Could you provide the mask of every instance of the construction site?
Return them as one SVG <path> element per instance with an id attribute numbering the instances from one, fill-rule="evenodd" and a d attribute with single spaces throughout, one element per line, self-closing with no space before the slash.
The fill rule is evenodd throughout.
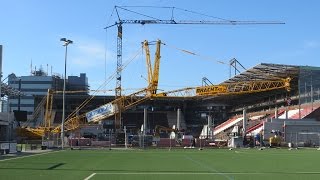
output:
<path id="1" fill-rule="evenodd" d="M 75 148 L 106 147 L 135 147 L 139 148 L 154 147 L 179 147 L 183 148 L 200 147 L 232 147 L 277 146 L 319 146 L 320 138 L 319 133 L 319 89 L 320 83 L 319 78 L 320 68 L 316 67 L 285 65 L 261 63 L 234 76 L 217 85 L 212 84 L 207 78 L 203 78 L 202 87 L 191 87 L 159 93 L 157 91 L 160 63 L 160 51 L 161 43 L 159 39 L 156 43 L 155 61 L 151 62 L 149 46 L 147 41 L 143 41 L 148 71 L 148 86 L 140 91 L 124 96 L 120 94 L 116 96 L 94 96 L 82 93 L 86 91 L 67 91 L 67 101 L 68 107 L 66 111 L 66 118 L 64 124 L 64 139 L 61 139 L 61 124 L 62 110 L 56 109 L 61 106 L 62 92 L 48 89 L 46 96 L 39 96 L 35 111 L 28 120 L 24 120 L 12 124 L 10 131 L 10 140 L 15 140 L 14 145 L 21 144 L 32 144 L 33 148 L 58 148 L 62 146 Z M 229 63 L 232 70 L 237 71 L 236 66 L 240 66 L 238 61 L 235 59 Z M 3 149 L 1 153 L 9 152 L 8 144 L 7 149 Z M 2 126 L 3 130 L 10 126 Z"/>
<path id="2" fill-rule="evenodd" d="M 5 2 L 9 8 L 2 8 L 13 20 L 7 20 L 1 28 L 0 55 L 0 179 L 129 179 L 175 179 L 179 180 L 208 179 L 319 179 L 320 173 L 318 169 L 320 144 L 320 68 L 317 61 L 320 44 L 316 36 L 318 32 L 314 21 L 317 3 L 283 3 L 211 2 L 188 3 L 176 1 L 158 1 L 148 7 L 144 1 L 135 6 L 109 6 L 114 3 L 71 1 L 62 2 L 23 2 L 17 3 Z M 185 5 L 186 9 L 167 5 Z M 188 8 L 201 9 L 202 13 Z M 22 25 L 24 30 L 16 31 Z M 97 35 L 102 30 L 104 35 Z M 27 63 L 30 58 L 30 69 Z"/>
<path id="3" fill-rule="evenodd" d="M 287 146 L 293 147 L 304 146 L 315 147 L 320 145 L 319 115 L 320 99 L 320 67 L 266 63 L 260 63 L 246 70 L 235 57 L 228 62 L 230 78 L 218 84 L 214 84 L 204 76 L 201 82 L 202 86 L 194 87 L 187 87 L 179 89 L 159 92 L 159 73 L 161 65 L 161 48 L 168 45 L 160 40 L 150 42 L 145 40 L 141 43 L 145 56 L 147 86 L 129 94 L 122 94 L 121 74 L 128 64 L 122 64 L 122 40 L 124 24 L 170 24 L 217 25 L 221 24 L 230 25 L 257 25 L 262 24 L 273 25 L 284 24 L 283 22 L 271 21 L 183 21 L 169 20 L 121 19 L 118 10 L 138 13 L 117 5 L 115 9 L 118 19 L 115 23 L 106 27 L 105 29 L 117 27 L 117 62 L 116 73 L 109 77 L 105 83 L 111 80 L 116 80 L 115 95 L 102 96 L 96 94 L 102 90 L 89 90 L 86 84 L 79 85 L 80 80 L 86 83 L 87 79 L 83 73 L 80 77 L 68 77 L 68 89 L 62 77 L 50 76 L 41 69 L 35 70 L 31 67 L 32 77 L 49 77 L 54 79 L 48 89 L 42 88 L 42 94 L 34 95 L 32 112 L 20 111 L 21 97 L 25 96 L 23 90 L 28 82 L 36 82 L 27 76 L 23 78 L 10 75 L 8 79 L 8 84 L 2 84 L 1 91 L 10 102 L 17 102 L 16 109 L 12 109 L 15 113 L 2 114 L 1 136 L 2 146 L 1 153 L 16 152 L 18 146 L 20 151 L 25 148 L 25 144 L 30 144 L 27 148 L 88 148 L 135 147 L 139 148 L 156 147 L 175 147 L 179 148 L 210 147 L 222 147 Z M 74 42 L 61 37 L 67 52 L 68 45 Z M 187 50 L 175 48 L 179 51 L 193 55 L 200 55 Z M 151 53 L 150 45 L 154 46 Z"/>

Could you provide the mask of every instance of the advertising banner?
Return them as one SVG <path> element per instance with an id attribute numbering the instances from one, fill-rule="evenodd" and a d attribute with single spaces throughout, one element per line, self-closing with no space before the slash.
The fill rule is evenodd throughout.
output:
<path id="1" fill-rule="evenodd" d="M 115 111 L 115 106 L 111 103 L 107 103 L 109 104 L 106 104 L 102 106 L 87 113 L 86 114 L 87 121 L 90 122 L 98 120 L 105 116 L 113 114 Z"/>

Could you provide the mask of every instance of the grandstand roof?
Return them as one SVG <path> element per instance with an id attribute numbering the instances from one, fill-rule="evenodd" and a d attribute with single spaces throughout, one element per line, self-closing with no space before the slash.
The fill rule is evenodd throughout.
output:
<path id="1" fill-rule="evenodd" d="M 204 101 L 211 103 L 211 102 L 224 104 L 234 106 L 244 106 L 248 104 L 257 103 L 265 101 L 272 101 L 275 99 L 282 97 L 287 97 L 296 96 L 299 90 L 298 87 L 298 81 L 300 74 L 302 70 L 320 70 L 319 67 L 304 66 L 290 65 L 279 64 L 265 63 L 261 63 L 233 77 L 222 82 L 221 84 L 226 84 L 231 83 L 252 81 L 263 80 L 269 81 L 270 80 L 275 80 L 284 79 L 290 77 L 291 79 L 291 91 L 288 93 L 285 89 L 281 89 L 261 92 L 255 93 L 227 95 L 211 96 L 199 99 L 201 103 Z M 171 98 L 170 100 L 174 100 L 181 101 L 181 98 Z M 183 101 L 193 99 L 184 98 Z M 168 99 L 165 98 L 162 100 L 167 101 Z"/>
<path id="2" fill-rule="evenodd" d="M 302 66 L 289 65 L 277 64 L 261 63 L 221 83 L 222 84 L 226 84 L 230 83 L 250 81 L 265 80 L 276 80 L 283 79 L 289 77 L 291 78 L 291 94 L 295 94 L 298 90 L 298 82 L 300 69 Z M 280 89 L 278 90 L 269 91 L 263 92 L 246 94 L 236 95 L 232 95 L 212 97 L 207 98 L 207 100 L 214 99 L 215 101 L 224 102 L 231 105 L 243 105 L 254 102 L 259 102 L 261 99 L 274 97 L 278 94 L 284 94 L 289 93 L 285 90 Z"/>
<path id="3" fill-rule="evenodd" d="M 291 79 L 295 79 L 298 77 L 300 66 L 289 65 L 275 64 L 261 63 L 229 79 L 223 82 L 224 83 L 231 83 L 244 81 L 263 80 L 272 80 L 283 79 L 289 77 L 293 78 Z"/>

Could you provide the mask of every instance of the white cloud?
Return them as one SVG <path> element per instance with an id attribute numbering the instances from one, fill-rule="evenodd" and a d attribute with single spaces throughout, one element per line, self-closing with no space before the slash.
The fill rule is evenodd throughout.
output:
<path id="1" fill-rule="evenodd" d="M 70 59 L 72 65 L 77 66 L 84 68 L 100 67 L 104 65 L 106 63 L 110 63 L 112 59 L 113 55 L 113 53 L 109 51 L 105 51 L 105 49 L 104 45 L 100 42 L 89 40 L 82 41 L 78 40 L 79 43 L 75 44 L 74 45 L 72 52 L 73 54 Z"/>
<path id="2" fill-rule="evenodd" d="M 304 43 L 304 47 L 305 49 L 309 49 L 318 48 L 320 45 L 320 43 L 316 41 L 311 40 L 309 41 L 305 41 Z"/>

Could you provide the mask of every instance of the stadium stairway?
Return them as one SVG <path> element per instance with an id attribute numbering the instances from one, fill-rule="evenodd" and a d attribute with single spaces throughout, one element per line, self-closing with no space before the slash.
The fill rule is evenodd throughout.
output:
<path id="1" fill-rule="evenodd" d="M 301 114 L 301 119 L 305 118 L 306 117 L 317 109 L 320 108 L 320 106 L 318 105 L 313 106 L 313 107 L 309 105 L 303 105 L 300 112 Z M 254 125 L 250 126 L 249 127 L 246 132 L 247 134 L 252 133 L 263 126 L 263 121 L 258 121 L 260 122 Z M 299 119 L 299 110 L 297 109 L 292 109 L 288 111 L 288 118 L 291 119 Z M 283 108 L 282 110 L 279 110 L 278 115 L 279 119 L 285 119 L 286 117 L 286 112 Z M 272 115 L 271 118 L 274 118 L 275 116 L 276 115 Z M 266 117 L 262 119 L 265 119 L 269 117 Z"/>
<path id="2" fill-rule="evenodd" d="M 247 129 L 246 134 L 247 134 L 251 133 L 256 130 L 263 126 L 263 121 L 260 121 L 259 123 Z"/>
<path id="3" fill-rule="evenodd" d="M 303 119 L 304 118 L 319 108 L 319 105 L 314 106 L 310 106 L 310 105 L 308 106 L 302 107 L 301 111 L 300 109 L 301 119 Z M 299 110 L 298 112 L 290 117 L 292 119 L 299 119 Z"/>
<path id="4" fill-rule="evenodd" d="M 282 115 L 277 118 L 280 119 L 286 119 L 286 113 L 287 115 L 288 113 L 287 117 L 289 117 L 287 119 L 292 119 L 292 115 L 293 116 L 298 113 L 299 113 L 299 109 L 295 109 L 291 110 L 288 110 L 288 112 L 285 111 Z"/>
<path id="5" fill-rule="evenodd" d="M 268 119 L 273 119 L 275 116 L 274 112 L 272 115 L 268 114 L 263 115 L 259 116 L 257 116 L 250 119 L 252 120 L 248 122 L 251 122 L 255 122 L 251 124 L 249 123 L 249 124 L 247 128 L 246 134 L 255 133 L 257 131 L 261 130 L 262 126 L 263 126 L 263 122 L 267 120 Z M 285 117 L 285 110 L 281 109 L 280 111 L 279 109 L 277 116 L 279 117 L 284 114 Z M 254 120 L 256 121 L 251 121 Z"/>
<path id="6" fill-rule="evenodd" d="M 266 112 L 257 112 L 248 114 L 248 118 L 247 129 L 246 133 L 252 133 L 261 129 L 263 125 L 263 121 L 267 119 L 274 119 L 275 117 L 274 113 L 271 111 Z M 237 125 L 241 126 L 241 123 L 243 119 L 242 116 L 234 116 L 229 119 L 221 124 L 214 128 L 214 133 L 215 137 L 219 137 L 221 139 L 225 138 L 227 136 L 227 132 L 234 126 Z M 301 112 L 301 118 L 305 118 L 313 112 L 314 112 L 319 109 L 320 109 L 320 103 L 315 103 L 312 105 L 308 104 L 304 105 L 302 105 Z M 295 106 L 288 110 L 288 118 L 291 119 L 299 119 L 299 110 Z M 286 117 L 286 109 L 282 108 L 278 110 L 278 115 L 277 115 L 279 119 L 285 119 Z M 250 118 L 250 114 L 255 115 L 251 117 Z"/>
<path id="7" fill-rule="evenodd" d="M 265 112 L 261 112 L 262 114 L 263 115 L 258 115 L 251 117 L 248 121 L 247 127 L 246 134 L 252 133 L 254 131 L 258 129 L 263 126 L 263 121 L 267 119 L 270 115 L 271 114 L 265 114 Z"/>
<path id="8" fill-rule="evenodd" d="M 212 134 L 212 129 L 207 127 L 209 126 L 208 125 L 204 125 L 202 130 L 200 134 L 200 139 L 204 139 L 207 138 L 212 139 L 213 137 L 212 136 L 213 132 Z"/>
<path id="9" fill-rule="evenodd" d="M 228 129 L 229 129 L 235 125 L 238 125 L 242 127 L 242 123 L 243 117 L 241 116 L 237 116 L 233 117 L 221 124 L 214 129 L 214 134 L 215 136 L 219 134 L 220 134 Z M 262 126 L 262 122 L 261 120 L 266 118 L 270 115 L 269 114 L 265 114 L 265 112 L 261 112 L 260 116 L 259 114 L 248 118 L 247 126 L 248 130 L 245 132 L 249 133 L 261 127 Z M 224 135 L 220 135 L 225 137 L 226 136 L 225 132 Z M 250 114 L 247 115 L 250 116 Z"/>
<path id="10" fill-rule="evenodd" d="M 235 116 L 214 128 L 214 135 L 216 135 L 225 130 L 233 126 L 244 119 L 243 118 L 242 116 L 238 117 L 240 116 Z"/>
<path id="11" fill-rule="evenodd" d="M 285 110 L 284 109 L 280 109 L 279 111 L 278 109 L 278 114 L 277 115 L 278 117 L 284 114 L 285 112 Z M 272 119 L 276 118 L 275 117 L 274 113 L 272 116 L 269 117 Z"/>

